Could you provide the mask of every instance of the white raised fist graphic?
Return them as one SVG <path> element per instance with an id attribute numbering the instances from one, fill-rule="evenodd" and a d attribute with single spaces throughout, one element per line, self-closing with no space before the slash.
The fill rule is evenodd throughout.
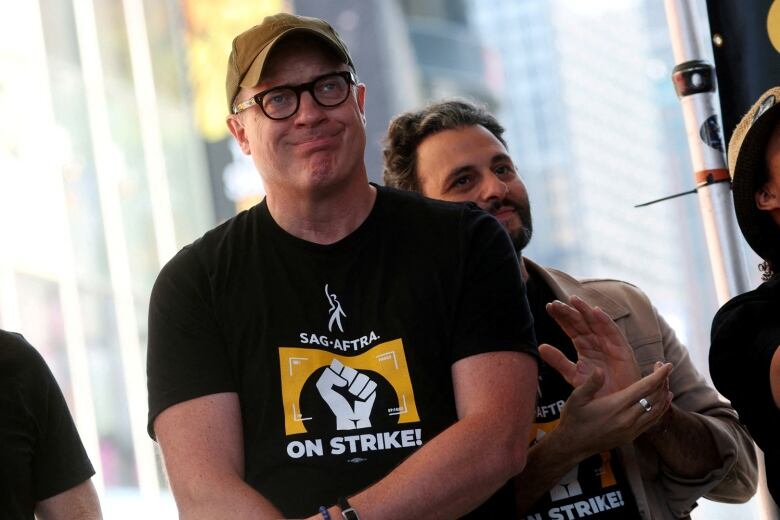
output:
<path id="1" fill-rule="evenodd" d="M 350 367 L 343 365 L 338 359 L 333 359 L 330 365 L 321 375 L 316 384 L 317 389 L 336 417 L 338 430 L 348 430 L 371 427 L 370 415 L 376 396 L 377 384 L 366 375 Z M 334 389 L 337 387 L 342 388 L 346 387 L 352 399 L 348 399 Z"/>

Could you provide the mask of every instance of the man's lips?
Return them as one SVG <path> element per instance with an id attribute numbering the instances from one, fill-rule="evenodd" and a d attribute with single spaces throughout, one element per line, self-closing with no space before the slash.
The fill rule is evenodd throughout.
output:
<path id="1" fill-rule="evenodd" d="M 302 145 L 319 142 L 331 139 L 331 137 L 322 135 L 315 136 L 311 136 L 303 138 L 297 139 L 292 143 L 297 146 Z"/>
<path id="2" fill-rule="evenodd" d="M 492 214 L 497 218 L 506 218 L 513 215 L 517 215 L 515 208 L 507 206 L 503 206 L 505 207 L 500 208 Z"/>
<path id="3" fill-rule="evenodd" d="M 293 145 L 298 146 L 313 144 L 324 142 L 329 142 L 334 141 L 337 135 L 337 131 L 332 133 L 323 133 L 311 134 L 300 136 L 291 141 Z"/>
<path id="4" fill-rule="evenodd" d="M 319 134 L 317 135 L 300 138 L 292 142 L 293 148 L 301 152 L 308 153 L 331 149 L 338 145 L 338 140 L 336 135 L 323 135 Z"/>

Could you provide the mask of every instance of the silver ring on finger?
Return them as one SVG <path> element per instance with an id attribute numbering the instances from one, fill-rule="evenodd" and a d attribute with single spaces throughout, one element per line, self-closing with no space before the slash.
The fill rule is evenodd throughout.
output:
<path id="1" fill-rule="evenodd" d="M 638 402 L 639 405 L 643 408 L 645 412 L 649 412 L 652 410 L 652 406 L 646 398 L 641 398 Z"/>

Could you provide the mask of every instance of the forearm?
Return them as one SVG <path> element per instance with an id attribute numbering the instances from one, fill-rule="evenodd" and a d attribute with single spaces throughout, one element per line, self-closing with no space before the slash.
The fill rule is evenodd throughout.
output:
<path id="1" fill-rule="evenodd" d="M 282 513 L 253 488 L 239 478 L 233 476 L 209 481 L 189 481 L 185 490 L 182 486 L 172 486 L 177 505 L 180 520 L 208 520 L 216 518 L 228 518 L 236 520 L 266 520 L 283 518 Z"/>
<path id="2" fill-rule="evenodd" d="M 525 354 L 507 351 L 496 351 L 467 357 L 456 362 L 452 368 L 453 389 L 458 420 L 425 444 L 380 481 L 350 498 L 350 502 L 363 520 L 425 518 L 457 518 L 475 509 L 512 477 L 521 471 L 525 463 L 530 426 L 534 407 L 538 373 L 536 360 Z"/>
<path id="3" fill-rule="evenodd" d="M 386 477 L 362 492 L 350 498 L 350 503 L 359 513 L 362 519 L 456 518 L 474 509 L 488 498 L 504 483 L 522 469 L 525 459 L 525 440 L 528 434 L 527 427 L 520 433 L 517 428 L 490 428 L 485 425 L 497 422 L 494 417 L 478 415 L 462 419 L 427 443 Z M 514 418 L 530 424 L 530 409 Z"/>
<path id="4" fill-rule="evenodd" d="M 740 503 L 748 500 L 755 494 L 758 483 L 758 463 L 753 440 L 745 429 L 736 418 L 718 418 L 710 417 L 710 424 L 717 420 L 719 433 L 717 429 L 713 434 L 717 437 L 730 439 L 733 444 L 733 450 L 722 446 L 723 440 L 717 440 L 723 460 L 724 467 L 730 464 L 728 471 L 713 488 L 706 492 L 705 497 L 718 502 Z"/>
<path id="5" fill-rule="evenodd" d="M 155 431 L 161 447 L 172 492 L 176 501 L 180 520 L 207 520 L 226 518 L 237 520 L 281 519 L 282 515 L 269 501 L 244 481 L 243 440 L 238 399 L 236 393 L 221 393 L 204 396 L 174 405 L 162 412 L 155 421 Z"/>
<path id="6" fill-rule="evenodd" d="M 673 404 L 669 410 L 656 427 L 644 433 L 642 437 L 651 443 L 664 465 L 679 476 L 686 478 L 695 478 L 700 477 L 721 466 L 722 462 L 714 439 L 709 429 L 705 423 L 697 414 L 680 409 Z"/>

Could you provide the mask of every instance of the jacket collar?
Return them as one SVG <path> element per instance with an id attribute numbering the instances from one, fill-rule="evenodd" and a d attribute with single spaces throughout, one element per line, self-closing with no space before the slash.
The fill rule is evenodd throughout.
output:
<path id="1" fill-rule="evenodd" d="M 613 321 L 629 315 L 630 311 L 627 307 L 616 301 L 589 284 L 587 279 L 582 282 L 559 270 L 547 267 L 542 267 L 527 258 L 521 257 L 526 269 L 541 278 L 552 290 L 556 298 L 563 302 L 568 303 L 571 296 L 575 295 L 581 298 L 590 305 L 601 308 Z"/>

